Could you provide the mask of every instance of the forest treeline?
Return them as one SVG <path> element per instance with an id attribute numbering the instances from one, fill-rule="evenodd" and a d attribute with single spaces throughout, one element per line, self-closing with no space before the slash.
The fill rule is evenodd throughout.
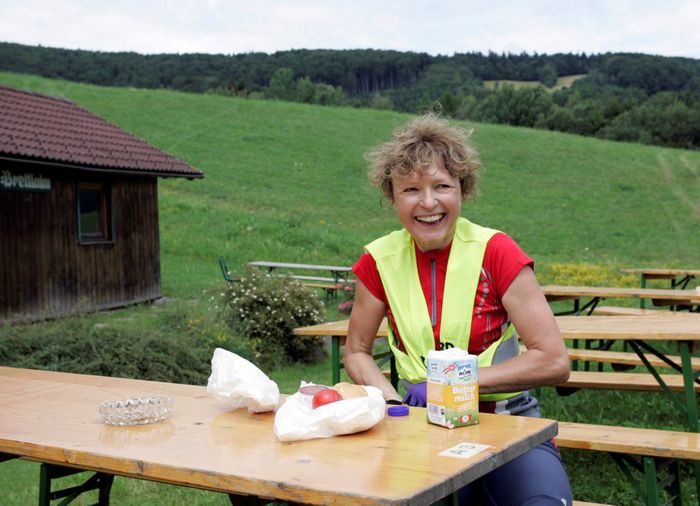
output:
<path id="1" fill-rule="evenodd" d="M 700 148 L 700 60 L 625 53 L 587 54 L 535 54 L 457 53 L 452 56 L 434 56 L 422 53 L 381 50 L 297 50 L 268 53 L 222 54 L 168 54 L 146 55 L 130 52 L 113 53 L 0 43 L 0 70 L 26 73 L 100 85 L 171 89 L 191 92 L 286 100 L 327 105 L 344 105 L 417 112 L 439 105 L 444 115 L 456 118 L 554 130 L 609 139 L 694 149 Z M 540 82 L 541 86 L 516 86 L 505 84 L 487 88 L 483 82 L 496 80 Z M 567 87 L 555 87 L 559 77 L 582 76 Z"/>

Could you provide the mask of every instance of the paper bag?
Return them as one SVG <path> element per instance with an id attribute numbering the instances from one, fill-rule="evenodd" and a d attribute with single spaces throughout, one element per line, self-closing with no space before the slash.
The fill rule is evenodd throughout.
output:
<path id="1" fill-rule="evenodd" d="M 247 360 L 229 351 L 216 347 L 212 360 L 212 371 L 208 380 L 207 391 L 212 395 L 222 404 L 234 409 L 247 407 L 249 411 L 257 413 L 275 410 L 279 402 L 280 395 L 278 385 L 253 364 Z"/>
<path id="2" fill-rule="evenodd" d="M 304 395 L 298 392 L 288 398 L 284 404 L 279 407 L 275 415 L 274 426 L 274 434 L 282 441 L 290 441 L 329 437 L 360 432 L 368 429 L 380 422 L 385 416 L 386 404 L 380 390 L 371 386 L 365 386 L 368 392 L 368 396 L 352 398 L 330 403 L 314 409 L 302 399 Z"/>

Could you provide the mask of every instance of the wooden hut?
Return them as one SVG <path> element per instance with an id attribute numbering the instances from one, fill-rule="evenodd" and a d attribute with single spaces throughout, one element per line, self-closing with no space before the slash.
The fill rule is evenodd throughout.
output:
<path id="1" fill-rule="evenodd" d="M 157 177 L 202 178 L 202 172 L 126 132 L 67 100 L 0 86 L 0 321 L 53 317 L 79 310 L 107 309 L 161 298 Z"/>

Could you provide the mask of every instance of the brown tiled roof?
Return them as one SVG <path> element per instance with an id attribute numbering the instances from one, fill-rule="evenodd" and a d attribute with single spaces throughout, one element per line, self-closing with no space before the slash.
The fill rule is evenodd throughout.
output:
<path id="1" fill-rule="evenodd" d="M 140 173 L 161 176 L 178 176 L 192 178 L 202 177 L 203 173 L 180 160 L 100 118 L 72 102 L 62 99 L 0 86 L 0 157 L 15 159 L 44 161 L 83 168 L 99 169 L 108 172 L 112 171 Z"/>

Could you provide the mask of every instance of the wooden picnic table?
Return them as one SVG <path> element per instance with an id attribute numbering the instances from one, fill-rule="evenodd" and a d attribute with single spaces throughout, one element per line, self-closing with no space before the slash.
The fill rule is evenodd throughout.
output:
<path id="1" fill-rule="evenodd" d="M 340 349 L 345 343 L 348 331 L 349 319 L 323 323 L 294 329 L 293 334 L 302 336 L 331 337 L 331 385 L 340 381 L 340 371 L 343 367 L 343 360 L 340 353 Z M 396 371 L 395 362 L 392 351 L 384 353 L 375 353 L 373 358 L 381 360 L 388 356 L 390 363 L 390 378 L 392 385 L 397 386 L 398 382 L 398 375 Z M 375 339 L 385 338 L 388 336 L 387 325 L 387 319 L 384 317 L 376 334 Z"/>
<path id="2" fill-rule="evenodd" d="M 347 266 L 322 265 L 295 263 L 264 261 L 252 261 L 247 264 L 248 266 L 262 268 L 266 268 L 271 272 L 278 268 L 282 269 L 286 269 L 294 271 L 304 270 L 311 271 L 326 271 L 330 273 L 333 281 L 338 282 L 348 281 L 348 274 L 352 272 L 352 268 Z M 312 277 L 297 275 L 299 279 L 322 280 L 325 278 Z"/>
<path id="3" fill-rule="evenodd" d="M 695 391 L 699 382 L 694 372 L 691 359 L 694 346 L 700 339 L 700 315 L 689 314 L 684 317 L 670 316 L 660 314 L 646 316 L 589 316 L 585 318 L 574 316 L 561 316 L 555 317 L 564 339 L 601 340 L 622 341 L 628 343 L 631 348 L 643 362 L 648 372 L 652 374 L 664 391 L 678 408 L 685 413 L 690 431 L 699 433 L 697 398 Z M 664 360 L 666 366 L 681 374 L 683 378 L 683 404 L 665 383 L 659 372 L 659 367 L 649 362 L 645 357 L 648 352 Z M 669 354 L 661 350 L 657 344 L 671 342 L 677 343 L 680 355 L 680 363 L 669 358 Z"/>
<path id="4" fill-rule="evenodd" d="M 700 269 L 661 268 L 626 268 L 619 270 L 624 273 L 635 274 L 640 274 L 640 286 L 645 288 L 646 280 L 655 279 L 667 279 L 671 280 L 671 288 L 681 287 L 685 288 L 691 278 L 700 277 Z M 681 279 L 677 281 L 677 277 L 681 277 Z"/>
<path id="5" fill-rule="evenodd" d="M 695 390 L 698 380 L 694 374 L 691 360 L 693 345 L 700 341 L 700 315 L 690 313 L 680 317 L 675 313 L 670 312 L 645 316 L 557 316 L 556 320 L 565 340 L 618 340 L 627 342 L 676 407 L 687 415 L 688 425 L 692 432 L 698 432 L 698 411 Z M 320 336 L 332 336 L 332 356 L 331 360 L 332 380 L 335 384 L 339 379 L 343 359 L 340 355 L 340 346 L 344 344 L 348 329 L 349 319 L 294 329 L 295 335 Z M 679 400 L 677 394 L 665 385 L 664 380 L 658 372 L 659 366 L 649 362 L 644 353 L 651 353 L 661 358 L 666 366 L 673 369 L 682 375 L 683 401 Z M 677 342 L 681 358 L 680 363 L 669 358 L 669 354 L 660 350 L 657 345 L 662 342 Z M 376 337 L 382 338 L 387 336 L 386 317 L 379 328 Z M 392 361 L 391 372 L 392 376 L 396 375 L 395 366 Z"/>
<path id="6" fill-rule="evenodd" d="M 451 430 L 427 423 L 425 409 L 412 407 L 407 417 L 388 417 L 366 432 L 339 437 L 282 443 L 273 434 L 274 413 L 252 414 L 245 409 L 231 410 L 218 404 L 202 386 L 198 386 L 14 368 L 0 366 L 0 462 L 13 456 L 44 463 L 52 468 L 96 471 L 101 477 L 117 475 L 203 489 L 230 494 L 232 502 L 247 496 L 310 504 L 404 504 L 427 505 L 448 496 L 474 480 L 556 435 L 558 426 L 554 420 L 480 414 L 480 424 Z M 157 394 L 171 395 L 175 403 L 170 418 L 150 425 L 120 427 L 102 424 L 97 409 L 103 400 L 149 396 Z"/>
<path id="7" fill-rule="evenodd" d="M 665 279 L 670 280 L 670 289 L 685 289 L 688 285 L 690 281 L 696 277 L 700 277 L 700 269 L 661 268 L 627 268 L 619 270 L 624 273 L 637 274 L 640 276 L 640 287 L 645 288 L 647 285 L 647 280 L 658 279 Z M 640 303 L 641 308 L 645 308 L 645 300 L 641 298 Z"/>
<path id="8" fill-rule="evenodd" d="M 542 291 L 549 302 L 568 300 L 573 300 L 573 310 L 557 314 L 580 314 L 585 312 L 591 314 L 599 302 L 604 299 L 633 298 L 652 300 L 656 306 L 692 306 L 696 312 L 700 304 L 700 293 L 696 290 L 653 289 L 649 288 L 609 287 L 550 285 L 542 285 Z M 582 306 L 581 299 L 589 299 Z"/>

